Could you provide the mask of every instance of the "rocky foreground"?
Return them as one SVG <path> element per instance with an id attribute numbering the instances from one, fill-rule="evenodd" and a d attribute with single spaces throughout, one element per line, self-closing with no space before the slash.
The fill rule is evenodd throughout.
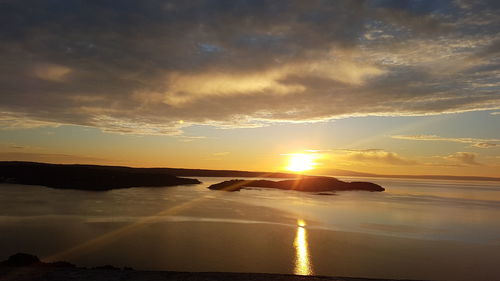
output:
<path id="1" fill-rule="evenodd" d="M 343 277 L 304 276 L 281 274 L 249 273 L 193 272 L 151 271 L 138 271 L 128 268 L 121 269 L 109 265 L 95 268 L 79 268 L 69 263 L 65 262 L 46 263 L 42 262 L 35 256 L 27 254 L 19 253 L 12 256 L 7 260 L 0 264 L 0 281 L 111 281 L 215 281 L 217 280 L 222 281 L 283 281 L 396 281 L 392 279 L 375 279 Z"/>
<path id="2" fill-rule="evenodd" d="M 277 181 L 263 180 L 241 180 L 239 179 L 226 181 L 209 186 L 208 188 L 213 190 L 234 191 L 239 191 L 242 189 L 255 187 L 262 188 L 270 188 L 286 190 L 292 190 L 310 192 L 346 191 L 356 190 L 369 191 L 375 191 L 380 192 L 385 190 L 384 188 L 376 184 L 368 182 L 344 182 L 332 177 L 303 177 L 297 179 Z"/>

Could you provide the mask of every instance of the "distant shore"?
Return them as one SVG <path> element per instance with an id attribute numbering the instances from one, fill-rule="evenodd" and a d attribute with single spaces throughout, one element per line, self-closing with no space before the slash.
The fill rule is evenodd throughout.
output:
<path id="1" fill-rule="evenodd" d="M 136 168 L 109 166 L 52 164 L 29 162 L 0 162 L 0 182 L 31 185 L 38 185 L 61 189 L 74 189 L 90 191 L 104 191 L 121 188 L 138 187 L 156 187 L 201 184 L 198 179 L 179 177 L 175 171 L 158 168 Z M 312 192 L 354 190 L 383 191 L 385 189 L 373 183 L 361 182 L 344 182 L 332 177 L 308 176 L 293 175 L 292 179 L 277 182 L 266 180 L 255 181 L 239 180 L 226 181 L 209 187 L 210 189 L 219 190 L 236 191 L 248 186 L 253 187 L 262 187 L 282 189 L 291 189 L 299 191 Z M 263 177 L 290 177 L 292 174 L 262 174 Z M 225 176 L 238 174 L 243 177 L 247 172 L 234 171 L 230 173 Z"/>
<path id="2" fill-rule="evenodd" d="M 68 166 L 81 167 L 95 167 L 101 169 L 107 169 L 115 171 L 129 172 L 133 171 L 141 173 L 156 174 L 164 174 L 179 177 L 221 177 L 244 178 L 274 178 L 289 179 L 307 176 L 351 177 L 389 178 L 404 179 L 420 179 L 443 180 L 455 180 L 478 181 L 500 181 L 500 177 L 464 176 L 440 175 L 391 175 L 364 173 L 346 170 L 332 169 L 322 171 L 317 175 L 305 175 L 293 173 L 277 172 L 244 171 L 234 170 L 223 170 L 201 169 L 173 168 L 139 168 L 120 166 L 86 165 L 82 164 L 55 164 L 34 162 L 16 161 L 0 161 L 0 170 L 3 165 L 11 165 L 15 163 L 25 165 L 30 165 L 34 164 L 43 165 Z M 0 182 L 5 182 L 2 178 L 0 173 Z"/>

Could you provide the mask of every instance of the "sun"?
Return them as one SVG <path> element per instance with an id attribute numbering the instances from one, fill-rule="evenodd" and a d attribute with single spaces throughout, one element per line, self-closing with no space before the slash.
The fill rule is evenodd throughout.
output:
<path id="1" fill-rule="evenodd" d="M 317 156 L 313 154 L 295 153 L 293 154 L 289 154 L 290 158 L 288 164 L 285 168 L 287 170 L 295 172 L 302 172 L 314 169 L 314 167 L 318 164 L 314 161 L 317 157 Z"/>

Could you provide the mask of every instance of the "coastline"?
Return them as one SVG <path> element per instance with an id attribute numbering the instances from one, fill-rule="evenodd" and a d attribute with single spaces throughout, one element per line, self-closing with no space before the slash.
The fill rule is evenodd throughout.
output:
<path id="1" fill-rule="evenodd" d="M 267 280 L 278 281 L 406 281 L 411 279 L 379 279 L 352 277 L 309 276 L 285 274 L 253 273 L 211 272 L 187 272 L 165 271 L 139 271 L 127 269 L 109 268 L 94 268 L 48 267 L 31 266 L 25 267 L 14 267 L 0 266 L 0 281 L 59 281 L 63 280 L 74 281 L 85 281 L 89 280 L 98 281 L 166 281 L 178 281 L 182 280 L 189 281 L 213 281 L 217 280 L 222 281 L 230 280 L 241 281 L 263 281 Z M 418 281 L 413 278 L 411 281 Z"/>
<path id="2" fill-rule="evenodd" d="M 7 260 L 0 262 L 0 281 L 56 281 L 63 280 L 84 281 L 88 280 L 99 281 L 122 281 L 126 280 L 133 281 L 176 281 L 180 280 L 193 281 L 229 280 L 244 281 L 262 281 L 266 280 L 283 281 L 305 281 L 309 280 L 320 281 L 403 281 L 403 279 L 381 279 L 350 277 L 341 277 L 309 275 L 300 275 L 268 273 L 228 272 L 193 272 L 171 271 L 151 271 L 135 270 L 129 267 L 119 268 L 111 265 L 107 265 L 90 268 L 86 268 L 78 267 L 71 263 L 65 261 L 49 262 L 43 262 L 36 256 L 24 253 L 17 253 L 10 256 Z M 414 279 L 410 281 L 418 281 Z"/>

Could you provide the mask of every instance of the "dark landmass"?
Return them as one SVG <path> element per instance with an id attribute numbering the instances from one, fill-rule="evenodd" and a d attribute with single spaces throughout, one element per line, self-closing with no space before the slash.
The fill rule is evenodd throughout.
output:
<path id="1" fill-rule="evenodd" d="M 51 164 L 45 163 L 14 161 L 0 161 L 0 182 L 34 185 L 41 185 L 56 188 L 91 190 L 97 191 L 131 187 L 150 186 L 168 186 L 192 184 L 199 184 L 198 180 L 194 179 L 178 178 L 181 177 L 233 177 L 287 178 L 294 179 L 304 177 L 300 174 L 288 173 L 262 172 L 227 170 L 194 169 L 172 168 L 136 168 L 117 166 Z M 500 178 L 486 177 L 462 176 L 416 175 L 384 175 L 361 173 L 343 170 L 329 170 L 324 173 L 340 176 L 373 177 L 401 178 L 459 180 L 500 181 Z"/>
<path id="2" fill-rule="evenodd" d="M 310 192 L 318 192 L 333 191 L 347 191 L 351 190 L 374 191 L 384 191 L 384 188 L 376 184 L 368 182 L 346 182 L 330 177 L 304 177 L 299 179 L 277 181 L 263 180 L 232 180 L 226 181 L 209 186 L 208 188 L 213 190 L 234 191 L 238 191 L 245 188 L 252 187 L 270 188 L 288 190 L 292 190 Z"/>
<path id="3" fill-rule="evenodd" d="M 289 173 L 267 172 L 244 171 L 230 170 L 221 170 L 199 169 L 170 168 L 150 168 L 152 169 L 165 172 L 174 175 L 178 176 L 201 177 L 250 177 L 273 178 L 296 178 L 300 176 L 299 174 Z"/>
<path id="4" fill-rule="evenodd" d="M 102 191 L 120 188 L 139 187 L 174 186 L 178 185 L 197 184 L 202 183 L 196 179 L 182 178 L 152 169 L 105 166 L 85 165 L 73 165 L 51 164 L 28 162 L 0 162 L 0 182 L 31 185 L 39 185 L 62 189 L 75 189 L 95 191 Z"/>
<path id="5" fill-rule="evenodd" d="M 77 266 L 68 262 L 62 261 L 46 263 L 41 261 L 37 256 L 29 254 L 23 253 L 16 253 L 8 258 L 8 259 L 0 263 L 1 266 L 12 267 L 34 266 L 45 267 L 56 267 L 73 268 Z"/>
<path id="6" fill-rule="evenodd" d="M 396 178 L 411 179 L 424 179 L 447 180 L 456 180 L 479 181 L 500 181 L 500 178 L 496 177 L 467 176 L 438 175 L 393 175 L 364 173 L 345 170 L 335 169 L 325 169 L 320 172 L 325 175 L 338 176 L 366 177 Z"/>
<path id="7" fill-rule="evenodd" d="M 101 266 L 89 269 L 77 267 L 71 263 L 65 262 L 46 263 L 42 262 L 35 256 L 27 254 L 19 253 L 12 256 L 7 260 L 0 263 L 0 281 L 96 281 L 207 281 L 283 281 L 392 281 L 397 281 L 393 279 L 376 279 L 344 277 L 304 276 L 285 274 L 245 273 L 203 272 L 185 272 L 163 271 L 139 271 L 128 268 L 121 269 L 110 265 Z"/>
<path id="8" fill-rule="evenodd" d="M 397 178 L 412 179 L 426 179 L 447 180 L 457 180 L 478 181 L 500 181 L 500 178 L 492 177 L 467 176 L 461 176 L 439 175 L 377 175 L 373 177 L 377 177 Z"/>
<path id="9" fill-rule="evenodd" d="M 292 173 L 270 172 L 247 171 L 229 170 L 194 169 L 176 168 L 135 168 L 138 169 L 149 169 L 154 171 L 161 172 L 177 176 L 194 177 L 230 177 L 235 178 L 239 177 L 243 178 L 247 177 L 268 178 L 294 178 L 301 177 L 301 174 Z M 450 180 L 490 181 L 500 181 L 500 178 L 496 177 L 463 176 L 439 175 L 390 175 L 366 173 L 346 170 L 334 169 L 329 169 L 327 170 L 320 170 L 315 174 L 320 174 L 324 176 L 341 176 L 364 177 L 402 178 L 415 179 L 427 179 Z M 124 167 L 115 167 L 118 168 L 126 168 Z"/>

